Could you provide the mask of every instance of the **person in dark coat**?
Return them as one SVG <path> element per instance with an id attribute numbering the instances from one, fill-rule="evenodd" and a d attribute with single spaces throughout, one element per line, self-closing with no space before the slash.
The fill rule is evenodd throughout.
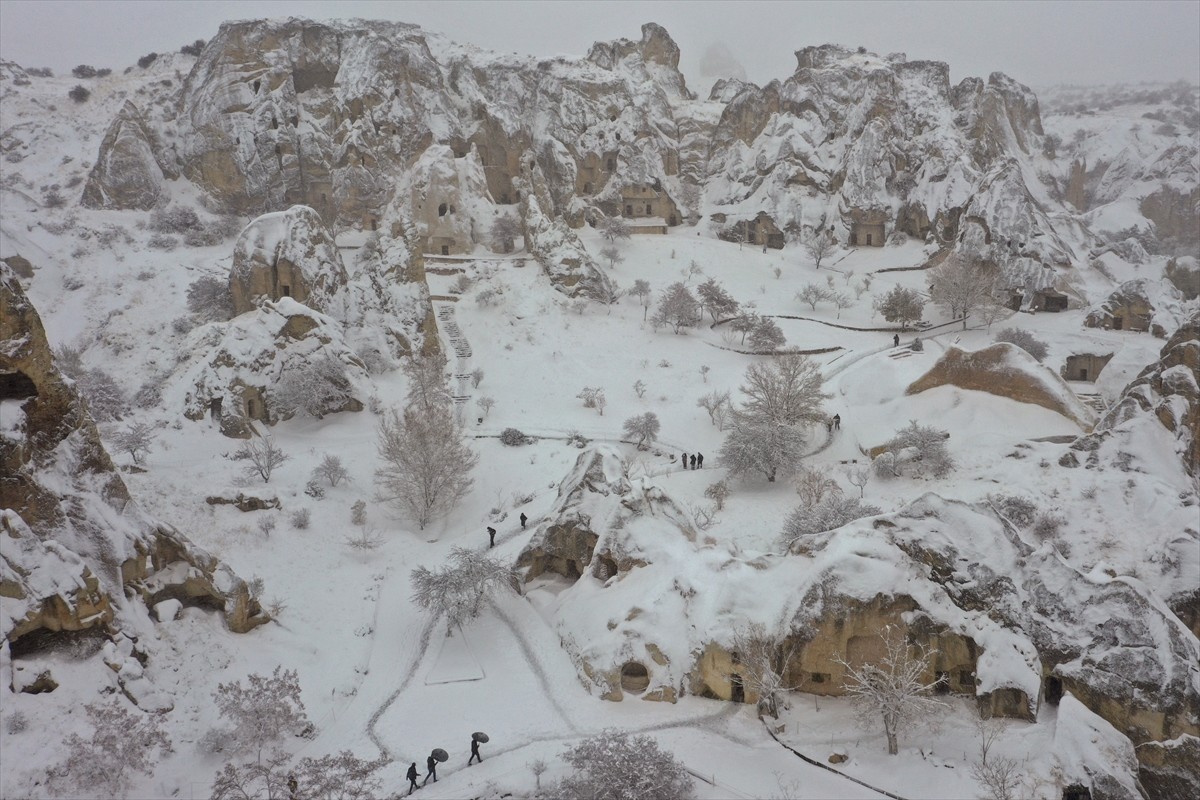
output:
<path id="1" fill-rule="evenodd" d="M 695 454 L 690 456 L 690 468 L 694 471 L 697 467 L 697 458 Z"/>
<path id="2" fill-rule="evenodd" d="M 419 773 L 415 762 L 412 762 L 406 774 L 406 778 L 410 781 L 410 785 L 408 794 L 410 794 L 418 788 L 417 780 Z"/>
<path id="3" fill-rule="evenodd" d="M 525 529 L 528 518 L 525 513 L 521 513 L 520 518 L 520 522 L 522 529 Z"/>
<path id="4" fill-rule="evenodd" d="M 898 334 L 895 334 L 893 338 L 894 346 L 898 347 L 900 343 L 900 338 Z"/>
<path id="5" fill-rule="evenodd" d="M 436 769 L 437 761 L 432 754 L 427 757 L 427 769 L 428 771 L 421 785 L 424 786 L 432 776 L 435 783 L 437 782 Z"/>
<path id="6" fill-rule="evenodd" d="M 470 766 L 472 759 L 476 759 L 480 764 L 482 760 L 479 751 L 479 743 L 477 739 L 472 738 L 470 750 L 471 750 L 471 756 L 468 761 L 468 766 Z"/>
<path id="7" fill-rule="evenodd" d="M 494 542 L 496 531 L 494 528 L 489 526 L 487 527 L 487 531 L 490 540 L 489 547 L 494 548 Z"/>
<path id="8" fill-rule="evenodd" d="M 841 421 L 840 414 L 836 414 L 833 418 L 833 426 L 835 430 L 840 430 L 840 423 Z"/>
<path id="9" fill-rule="evenodd" d="M 688 455 L 685 451 L 682 456 L 682 463 L 684 470 L 688 469 Z"/>
<path id="10" fill-rule="evenodd" d="M 703 465 L 704 458 L 701 453 L 697 453 L 697 467 L 702 469 Z"/>

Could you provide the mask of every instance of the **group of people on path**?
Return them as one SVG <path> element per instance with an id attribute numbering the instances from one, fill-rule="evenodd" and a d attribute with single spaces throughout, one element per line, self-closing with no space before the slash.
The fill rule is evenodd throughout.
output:
<path id="1" fill-rule="evenodd" d="M 836 414 L 826 420 L 827 430 L 831 433 L 835 430 L 840 430 L 840 425 L 841 419 L 840 414 Z"/>
<path id="2" fill-rule="evenodd" d="M 704 456 L 700 453 L 690 454 L 690 469 L 694 470 L 703 468 Z M 689 469 L 689 454 L 685 452 L 682 455 L 682 465 L 685 470 Z"/>
<path id="3" fill-rule="evenodd" d="M 489 548 L 494 548 L 495 544 L 495 537 L 497 532 L 495 528 L 487 525 L 486 530 L 489 536 Z M 525 530 L 528 519 L 526 514 L 522 512 L 519 517 L 521 528 Z"/>
<path id="4" fill-rule="evenodd" d="M 426 785 L 431 778 L 437 783 L 436 767 L 439 762 L 434 750 L 427 758 L 427 775 L 418 787 L 417 780 L 419 773 L 416 762 L 412 762 L 405 776 L 410 782 L 408 794 Z M 472 766 L 472 761 L 483 762 L 479 751 L 480 741 L 476 736 L 472 736 L 470 747 L 471 755 L 468 761 L 468 766 Z M 445 760 L 445 752 L 442 759 Z"/>

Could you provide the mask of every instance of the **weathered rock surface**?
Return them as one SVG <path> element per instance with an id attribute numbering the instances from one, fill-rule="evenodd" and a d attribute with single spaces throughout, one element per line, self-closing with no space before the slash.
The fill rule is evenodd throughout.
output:
<path id="1" fill-rule="evenodd" d="M 97 208 L 149 210 L 153 208 L 164 195 L 164 179 L 176 177 L 176 173 L 160 152 L 156 134 L 133 103 L 127 100 L 109 127 L 101 143 L 99 153 L 90 173 L 80 201 L 86 207 Z"/>
<path id="2" fill-rule="evenodd" d="M 1200 737 L 1184 735 L 1173 740 L 1162 742 L 1148 742 L 1140 745 L 1137 752 L 1140 765 L 1139 778 L 1149 797 L 1164 800 L 1186 800 L 1200 795 Z"/>
<path id="3" fill-rule="evenodd" d="M 1085 429 L 1090 428 L 1095 414 L 1082 404 L 1058 374 L 1040 364 L 1023 349 L 1009 343 L 997 343 L 977 351 L 966 351 L 951 346 L 930 370 L 907 388 L 906 394 L 915 394 L 940 386 L 949 385 L 961 388 L 986 392 L 1021 402 L 1042 406 L 1071 419 Z"/>

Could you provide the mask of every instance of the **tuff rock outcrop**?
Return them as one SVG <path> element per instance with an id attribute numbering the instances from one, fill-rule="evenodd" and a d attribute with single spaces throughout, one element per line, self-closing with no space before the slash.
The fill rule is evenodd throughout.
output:
<path id="1" fill-rule="evenodd" d="M 96 428 L 73 384 L 59 373 L 38 315 L 8 267 L 0 267 L 0 418 L 0 598 L 0 622 L 6 642 L 5 651 L 35 649 L 40 638 L 64 631 L 99 630 L 112 637 L 127 626 L 136 629 L 148 607 L 168 597 L 221 610 L 231 631 L 244 632 L 267 620 L 245 582 L 220 562 L 190 543 L 183 534 L 147 517 L 137 507 L 102 444 Z"/>
<path id="2" fill-rule="evenodd" d="M 147 123 L 137 106 L 128 100 L 111 123 L 101 143 L 99 153 L 85 185 L 81 200 L 84 206 L 94 208 L 149 210 L 153 208 L 165 194 L 164 179 L 177 177 L 176 171 L 162 153 L 157 135 Z"/>

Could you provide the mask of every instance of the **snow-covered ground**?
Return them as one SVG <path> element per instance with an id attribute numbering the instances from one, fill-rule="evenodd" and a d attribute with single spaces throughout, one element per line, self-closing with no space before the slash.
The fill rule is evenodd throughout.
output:
<path id="1" fill-rule="evenodd" d="M 205 798 L 222 758 L 200 751 L 198 742 L 218 721 L 211 698 L 216 685 L 284 665 L 297 670 L 316 738 L 285 743 L 299 756 L 349 749 L 364 757 L 389 756 L 385 787 L 399 791 L 407 765 L 439 746 L 452 754 L 425 798 L 496 797 L 533 791 L 529 762 L 544 757 L 552 766 L 543 783 L 565 772 L 556 754 L 582 737 L 607 727 L 651 732 L 695 773 L 698 797 L 877 797 L 879 793 L 844 776 L 902 796 L 965 797 L 980 791 L 968 768 L 977 755 L 970 703 L 955 699 L 938 728 L 905 735 L 899 757 L 887 757 L 881 731 L 862 732 L 844 701 L 796 694 L 778 724 L 780 740 L 822 764 L 835 751 L 849 760 L 828 770 L 805 762 L 774 741 L 750 707 L 685 696 L 677 703 L 605 702 L 589 692 L 544 610 L 553 597 L 504 598 L 451 638 L 410 602 L 412 569 L 441 565 L 452 546 L 486 547 L 486 525 L 498 528 L 496 555 L 514 561 L 549 508 L 580 451 L 567 441 L 569 434 L 618 443 L 625 418 L 651 410 L 663 421 L 659 443 L 648 453 L 621 444 L 632 469 L 685 501 L 701 503 L 705 487 L 725 476 L 717 457 L 724 436 L 695 401 L 708 390 L 736 390 L 751 357 L 723 325 L 654 331 L 634 298 L 577 312 L 531 260 L 497 259 L 483 252 L 454 262 L 475 284 L 455 302 L 435 300 L 435 310 L 450 308 L 473 355 L 455 371 L 484 370 L 479 387 L 466 385 L 465 427 L 480 458 L 471 493 L 446 516 L 418 531 L 374 499 L 376 415 L 369 411 L 282 422 L 272 432 L 290 458 L 265 486 L 245 479 L 231 455 L 240 442 L 224 438 L 211 422 L 183 419 L 183 385 L 167 379 L 161 403 L 130 415 L 159 427 L 145 471 L 124 476 L 138 504 L 228 563 L 239 575 L 263 579 L 263 599 L 280 605 L 276 621 L 242 636 L 227 632 L 217 615 L 192 607 L 156 627 L 148 676 L 176 705 L 165 721 L 176 749 L 131 796 Z M 1116 478 L 1051 469 L 1049 445 L 1034 440 L 1083 433 L 1076 423 L 1049 410 L 988 394 L 945 387 L 912 396 L 904 392 L 950 346 L 981 348 L 1004 326 L 1024 329 L 1047 341 L 1053 370 L 1072 352 L 1114 352 L 1102 382 L 1072 387 L 1111 400 L 1163 345 L 1147 334 L 1084 329 L 1081 313 L 1017 314 L 992 326 L 951 324 L 940 309 L 927 305 L 923 353 L 907 349 L 915 334 L 903 331 L 898 349 L 871 299 L 898 285 L 926 291 L 922 271 L 879 271 L 919 265 L 928 255 L 920 244 L 838 251 L 819 271 L 798 247 L 766 251 L 715 240 L 703 229 L 683 226 L 664 236 L 637 236 L 619 245 L 624 260 L 609 271 L 622 288 L 647 279 L 656 293 L 674 281 L 720 280 L 736 299 L 778 319 L 790 348 L 830 351 L 817 354 L 841 431 L 811 430 L 807 463 L 847 484 L 842 471 L 913 419 L 946 429 L 958 469 L 945 481 L 902 479 L 868 485 L 866 499 L 889 512 L 931 490 L 968 502 L 1002 490 L 1072 511 L 1062 534 L 1073 565 L 1154 579 L 1148 560 L 1187 524 L 1174 487 L 1149 474 Z M 172 324 L 186 313 L 185 288 L 198 277 L 226 273 L 233 244 L 161 252 L 146 248 L 145 213 L 81 210 L 73 188 L 66 209 L 38 208 L 41 187 L 64 182 L 95 155 L 100 128 L 119 99 L 100 88 L 73 135 L 18 164 L 5 162 L 0 256 L 22 253 L 38 270 L 27 286 L 54 345 L 82 347 L 86 366 L 105 368 L 131 396 L 146 382 L 158 382 L 186 358 L 186 338 Z M 106 666 L 59 653 L 40 657 L 62 686 L 50 695 L 3 694 L 3 714 L 28 716 L 26 732 L 0 731 L 0 796 L 44 795 L 39 784 L 65 732 L 84 729 L 82 706 L 112 692 Z M 707 535 L 752 555 L 774 551 L 782 519 L 798 502 L 792 486 L 740 483 Z M 1035 724 L 1011 722 L 995 749 L 1026 763 L 1030 776 L 1048 776 L 1053 710 Z M 278 493 L 283 509 L 246 513 L 204 500 L 246 484 Z M 353 478 L 317 500 L 303 493 L 312 469 L 326 453 L 341 457 Z M 383 542 L 367 553 L 348 546 L 352 505 L 362 499 Z M 812 309 L 793 298 L 805 284 L 830 282 L 855 301 L 840 313 L 830 302 Z M 399 371 L 375 378 L 382 408 L 401 404 L 407 387 Z M 1111 280 L 1081 267 L 1078 284 L 1093 302 L 1112 290 Z M 602 416 L 576 398 L 583 387 L 604 387 L 608 403 Z M 466 768 L 470 733 L 488 731 L 483 764 Z M 539 438 L 536 444 L 509 449 L 495 437 L 509 426 Z M 1161 271 L 1163 258 L 1139 266 L 1116 264 L 1117 280 Z M 681 472 L 674 459 L 681 451 L 705 453 L 705 470 Z M 448 296 L 457 275 L 429 275 L 431 295 Z M 586 227 L 579 235 L 593 254 L 608 244 Z M 302 507 L 311 510 L 311 526 L 298 531 L 288 521 Z M 1123 492 L 1123 503 L 1087 503 L 1098 492 Z M 120 228 L 115 244 L 102 245 L 96 233 Z M 340 240 L 350 269 L 356 237 Z M 484 307 L 475 298 L 487 288 L 501 296 Z M 266 515 L 278 521 L 268 537 L 257 524 Z M 496 403 L 486 416 L 474 403 L 485 395 Z M 39 109 L 5 106 L 6 114 L 37 115 Z"/>

